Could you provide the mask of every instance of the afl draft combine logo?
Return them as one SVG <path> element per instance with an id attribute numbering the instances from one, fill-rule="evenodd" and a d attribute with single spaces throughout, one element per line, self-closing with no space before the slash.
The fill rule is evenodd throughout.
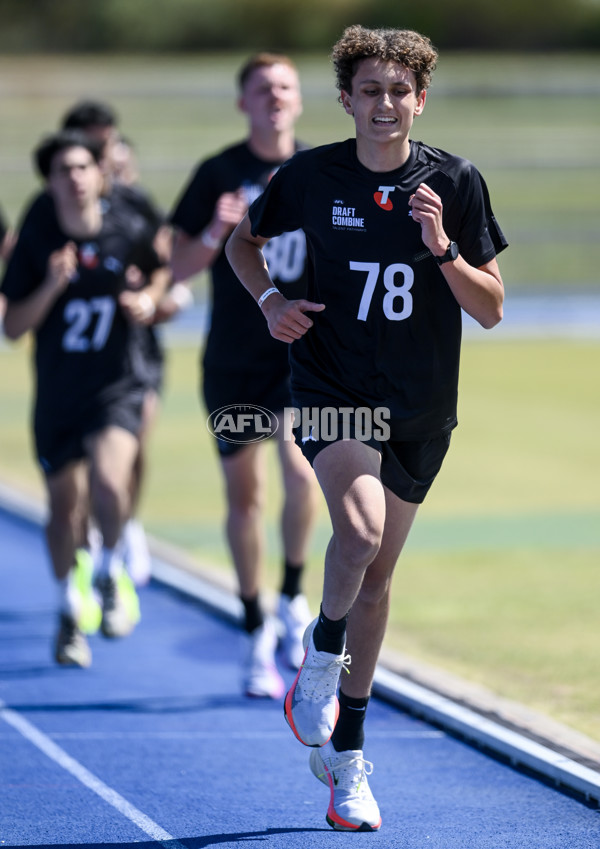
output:
<path id="1" fill-rule="evenodd" d="M 264 440 L 275 434 L 279 426 L 279 422 L 274 413 L 267 409 L 256 405 L 239 404 L 221 407 L 210 415 L 207 420 L 207 427 L 209 431 L 215 438 L 231 443 L 243 445 L 258 442 Z"/>
<path id="2" fill-rule="evenodd" d="M 374 193 L 374 200 L 380 208 L 386 211 L 391 211 L 393 208 L 393 204 L 389 195 L 395 190 L 395 186 L 379 186 L 378 191 Z"/>

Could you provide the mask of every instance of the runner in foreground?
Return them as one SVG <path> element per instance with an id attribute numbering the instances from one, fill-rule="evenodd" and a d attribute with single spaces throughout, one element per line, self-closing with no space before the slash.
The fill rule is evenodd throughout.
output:
<path id="1" fill-rule="evenodd" d="M 226 252 L 236 273 L 262 309 L 273 337 L 289 342 L 297 439 L 315 471 L 329 508 L 333 532 L 326 554 L 320 616 L 305 632 L 306 659 L 285 700 L 285 717 L 299 741 L 312 748 L 309 767 L 331 789 L 327 821 L 338 830 L 375 830 L 381 826 L 380 812 L 366 780 L 373 767 L 363 756 L 365 712 L 388 617 L 392 573 L 418 509 L 441 466 L 456 422 L 462 308 L 487 329 L 502 319 L 503 285 L 495 255 L 508 245 L 493 216 L 485 182 L 471 162 L 409 138 L 414 119 L 421 115 L 438 54 L 428 39 L 412 31 L 367 29 L 352 25 L 332 48 L 341 104 L 355 122 L 355 138 L 299 153 L 281 168 L 231 236 Z M 261 251 L 267 239 L 298 227 L 304 229 L 311 258 L 307 299 L 287 301 L 270 279 Z"/>

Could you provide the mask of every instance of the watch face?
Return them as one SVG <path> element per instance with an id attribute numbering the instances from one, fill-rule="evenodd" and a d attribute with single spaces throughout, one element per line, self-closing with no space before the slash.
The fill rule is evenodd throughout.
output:
<path id="1" fill-rule="evenodd" d="M 440 257 L 436 258 L 439 265 L 449 261 L 453 261 L 458 258 L 459 250 L 457 243 L 453 241 L 451 241 L 445 253 Z"/>

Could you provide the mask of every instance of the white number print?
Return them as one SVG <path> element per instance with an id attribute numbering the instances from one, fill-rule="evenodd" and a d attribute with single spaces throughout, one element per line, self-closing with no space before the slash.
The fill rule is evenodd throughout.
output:
<path id="1" fill-rule="evenodd" d="M 69 301 L 65 308 L 64 315 L 65 320 L 69 326 L 64 334 L 62 346 L 64 350 L 71 352 L 85 352 L 91 349 L 95 351 L 101 350 L 105 345 L 111 329 L 116 306 L 114 299 L 108 296 L 104 297 L 93 298 L 88 301 L 81 299 L 76 299 Z M 94 317 L 98 318 L 93 328 Z"/>
<path id="2" fill-rule="evenodd" d="M 383 283 L 386 290 L 382 305 L 384 314 L 389 320 L 396 321 L 404 320 L 411 315 L 413 308 L 413 299 L 411 291 L 414 281 L 414 273 L 411 267 L 402 263 L 396 263 L 385 267 L 383 274 Z M 362 321 L 366 321 L 381 270 L 380 263 L 350 261 L 349 266 L 352 271 L 366 272 L 367 275 L 359 307 L 357 318 Z M 397 275 L 401 275 L 401 286 L 396 283 Z M 400 299 L 399 310 L 396 299 Z"/>
<path id="3" fill-rule="evenodd" d="M 286 232 L 272 239 L 266 243 L 263 249 L 263 253 L 269 269 L 269 273 L 272 279 L 285 283 L 293 282 L 299 279 L 304 269 L 306 254 L 306 245 L 305 236 L 302 230 Z"/>

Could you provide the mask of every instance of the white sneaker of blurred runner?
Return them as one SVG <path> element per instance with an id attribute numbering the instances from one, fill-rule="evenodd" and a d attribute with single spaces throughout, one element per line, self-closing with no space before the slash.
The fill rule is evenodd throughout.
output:
<path id="1" fill-rule="evenodd" d="M 129 519 L 124 527 L 121 535 L 123 563 L 135 586 L 142 586 L 148 583 L 151 577 L 151 558 L 145 533 L 141 523 L 135 519 Z"/>
<path id="2" fill-rule="evenodd" d="M 131 633 L 139 620 L 139 615 L 132 614 L 131 606 L 125 600 L 119 586 L 119 579 L 108 575 L 96 576 L 95 586 L 101 596 L 102 614 L 101 631 L 103 635 L 109 638 L 125 637 Z"/>
<path id="3" fill-rule="evenodd" d="M 281 646 L 287 664 L 293 669 L 299 669 L 303 662 L 305 653 L 305 649 L 303 645 L 303 636 L 306 629 L 312 619 L 305 595 L 299 594 L 292 599 L 284 595 L 280 596 L 278 608 L 278 617 L 282 627 Z"/>
<path id="4" fill-rule="evenodd" d="M 244 664 L 244 690 L 246 695 L 250 697 L 280 699 L 283 695 L 285 688 L 283 680 L 277 669 L 275 661 L 275 654 L 277 646 L 277 634 L 274 624 L 271 619 L 266 619 L 263 624 L 247 636 L 249 643 Z"/>
<path id="5" fill-rule="evenodd" d="M 88 528 L 87 539 L 85 546 L 91 557 L 95 568 L 96 565 L 99 561 L 101 552 L 103 545 L 103 539 L 98 527 L 94 524 L 90 524 Z"/>

